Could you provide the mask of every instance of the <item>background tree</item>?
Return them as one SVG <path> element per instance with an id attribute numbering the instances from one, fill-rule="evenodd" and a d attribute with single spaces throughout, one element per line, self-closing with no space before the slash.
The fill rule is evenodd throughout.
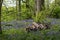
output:
<path id="1" fill-rule="evenodd" d="M 16 0 L 16 2 L 17 12 L 17 14 L 18 12 L 17 17 L 18 15 L 17 20 L 20 20 L 20 17 L 19 17 L 21 13 L 21 0 Z"/>
<path id="2" fill-rule="evenodd" d="M 39 12 L 43 10 L 44 8 L 44 0 L 35 0 L 36 5 L 35 8 L 36 6 L 36 11 Z"/>
<path id="3" fill-rule="evenodd" d="M 0 19 L 1 17 L 1 11 L 3 0 L 0 0 Z M 1 18 L 0 21 L 0 34 L 2 34 L 1 22 Z"/>
<path id="4" fill-rule="evenodd" d="M 19 5 L 19 12 L 21 12 L 21 0 L 18 1 Z"/>
<path id="5" fill-rule="evenodd" d="M 29 8 L 29 0 L 26 0 L 26 8 Z"/>

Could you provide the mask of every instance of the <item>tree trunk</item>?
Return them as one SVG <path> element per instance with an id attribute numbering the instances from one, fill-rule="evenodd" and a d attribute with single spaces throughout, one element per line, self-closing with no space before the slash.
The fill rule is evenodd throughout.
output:
<path id="1" fill-rule="evenodd" d="M 16 0 L 16 10 L 17 16 L 15 13 L 16 19 L 17 21 L 18 19 L 18 8 L 17 4 L 18 6 L 18 1 Z"/>
<path id="2" fill-rule="evenodd" d="M 26 8 L 29 8 L 29 0 L 26 0 Z"/>
<path id="3" fill-rule="evenodd" d="M 21 0 L 15 0 L 18 2 L 16 2 L 17 14 L 18 12 L 17 16 L 17 20 L 20 20 L 21 10 Z M 18 6 L 17 7 L 17 5 L 18 5 Z"/>
<path id="4" fill-rule="evenodd" d="M 21 12 L 21 0 L 19 0 L 19 12 Z"/>
<path id="5" fill-rule="evenodd" d="M 42 3 L 41 4 L 42 8 L 41 6 L 42 9 L 40 10 L 44 10 L 45 6 L 44 3 L 46 2 L 43 0 L 41 0 Z"/>
<path id="6" fill-rule="evenodd" d="M 3 0 L 0 0 L 0 19 L 1 17 L 1 11 Z M 1 18 L 0 21 L 0 34 L 2 34 L 1 22 Z"/>
<path id="7" fill-rule="evenodd" d="M 43 10 L 44 8 L 44 0 L 35 0 L 35 7 L 37 12 L 39 12 Z"/>
<path id="8" fill-rule="evenodd" d="M 35 0 L 35 7 L 36 17 L 35 21 L 37 21 L 37 17 L 38 13 L 44 9 L 44 0 Z"/>

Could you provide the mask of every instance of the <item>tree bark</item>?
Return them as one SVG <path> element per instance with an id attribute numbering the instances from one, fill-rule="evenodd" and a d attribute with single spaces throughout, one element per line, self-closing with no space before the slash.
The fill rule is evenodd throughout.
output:
<path id="1" fill-rule="evenodd" d="M 17 20 L 20 20 L 21 10 L 21 0 L 16 0 L 16 4 L 17 12 L 18 13 L 17 16 Z M 18 6 L 17 7 L 17 5 L 18 5 Z"/>
<path id="2" fill-rule="evenodd" d="M 35 0 L 35 9 L 36 17 L 35 21 L 37 21 L 37 16 L 40 11 L 44 10 L 44 0 Z"/>
<path id="3" fill-rule="evenodd" d="M 19 0 L 19 12 L 21 12 L 21 0 Z"/>
<path id="4" fill-rule="evenodd" d="M 35 0 L 35 8 L 37 12 L 39 12 L 43 10 L 44 8 L 44 0 Z"/>
<path id="5" fill-rule="evenodd" d="M 0 0 L 0 19 L 1 17 L 1 11 L 3 0 Z M 0 34 L 2 34 L 1 22 L 1 18 L 0 21 Z"/>

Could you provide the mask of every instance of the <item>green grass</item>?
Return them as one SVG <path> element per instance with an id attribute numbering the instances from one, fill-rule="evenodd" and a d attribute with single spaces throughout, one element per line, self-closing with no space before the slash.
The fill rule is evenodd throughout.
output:
<path id="1" fill-rule="evenodd" d="M 32 31 L 29 33 L 26 32 L 25 28 L 15 29 L 14 28 L 7 30 L 3 30 L 3 34 L 0 34 L 0 40 L 60 40 L 60 34 L 58 33 L 60 33 L 59 29 L 60 31 L 60 26 L 54 25 L 56 26 L 52 26 L 51 29 L 44 30 L 33 32 L 35 31 Z"/>

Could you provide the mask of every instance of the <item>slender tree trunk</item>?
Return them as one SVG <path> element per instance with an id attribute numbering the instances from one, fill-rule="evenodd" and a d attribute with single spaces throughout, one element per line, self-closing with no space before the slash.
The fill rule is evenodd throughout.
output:
<path id="1" fill-rule="evenodd" d="M 17 11 L 17 0 L 16 1 L 16 13 Z"/>
<path id="2" fill-rule="evenodd" d="M 18 4 L 16 5 L 17 6 L 17 13 L 19 13 L 17 14 L 17 20 L 20 20 L 20 16 L 21 16 L 21 0 L 16 0 L 17 2 L 16 4 Z M 18 6 L 17 6 L 18 5 Z"/>
<path id="3" fill-rule="evenodd" d="M 36 16 L 36 20 L 37 22 L 37 17 L 38 13 L 44 9 L 44 0 L 35 0 L 35 6 Z"/>
<path id="4" fill-rule="evenodd" d="M 29 0 L 26 0 L 26 8 L 27 10 L 25 11 L 30 13 L 31 9 L 30 11 L 29 2 Z"/>
<path id="5" fill-rule="evenodd" d="M 26 0 L 26 8 L 29 8 L 29 0 Z"/>
<path id="6" fill-rule="evenodd" d="M 35 8 L 37 12 L 39 12 L 43 10 L 44 8 L 44 0 L 35 0 Z"/>
<path id="7" fill-rule="evenodd" d="M 0 19 L 1 17 L 1 11 L 3 0 L 0 0 Z M 0 21 L 0 34 L 2 34 L 1 22 L 1 18 Z"/>
<path id="8" fill-rule="evenodd" d="M 42 9 L 40 10 L 44 10 L 45 9 L 45 5 L 43 4 L 45 4 L 45 0 L 41 0 L 41 4 L 42 8 L 41 6 Z"/>
<path id="9" fill-rule="evenodd" d="M 21 0 L 19 0 L 19 12 L 21 12 Z"/>
<path id="10" fill-rule="evenodd" d="M 16 12 L 18 15 L 18 7 L 17 4 L 18 6 L 18 1 L 16 0 Z M 16 17 L 16 20 L 18 20 L 18 17 Z M 15 16 L 19 16 L 17 15 L 15 14 Z"/>

